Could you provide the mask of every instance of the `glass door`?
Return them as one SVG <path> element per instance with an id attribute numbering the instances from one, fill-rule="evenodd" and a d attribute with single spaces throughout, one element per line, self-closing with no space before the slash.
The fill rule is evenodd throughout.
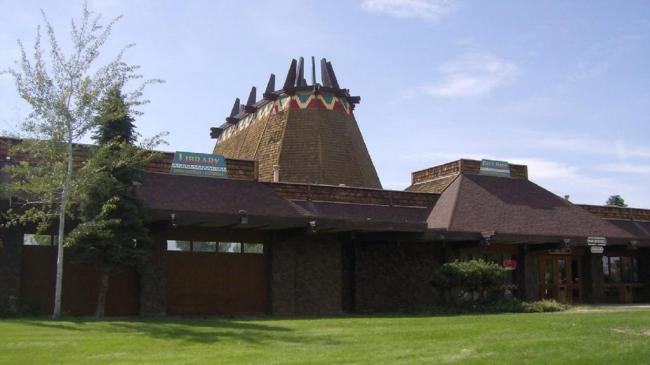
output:
<path id="1" fill-rule="evenodd" d="M 565 303 L 578 303 L 582 301 L 582 264 L 579 257 L 565 256 L 553 256 L 550 255 L 541 257 L 539 270 L 540 298 L 545 299 L 553 299 Z"/>

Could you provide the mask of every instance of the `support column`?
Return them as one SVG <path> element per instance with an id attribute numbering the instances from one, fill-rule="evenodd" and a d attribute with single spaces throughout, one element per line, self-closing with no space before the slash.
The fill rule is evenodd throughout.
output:
<path id="1" fill-rule="evenodd" d="M 167 293 L 166 289 L 167 275 L 167 259 L 166 261 L 167 245 L 166 240 L 163 235 L 154 233 L 152 236 L 153 241 L 151 245 L 150 255 L 141 269 L 140 276 L 140 314 L 144 316 L 162 316 L 166 315 L 167 303 Z"/>
<path id="2" fill-rule="evenodd" d="M 586 300 L 588 303 L 597 304 L 602 303 L 604 298 L 604 278 L 602 266 L 602 254 L 595 254 L 587 250 L 586 257 L 585 280 L 583 284 L 583 288 L 587 293 Z"/>
<path id="3" fill-rule="evenodd" d="M 645 296 L 642 300 L 647 303 L 650 302 L 650 248 L 646 247 L 647 248 L 642 248 L 638 259 L 639 267 L 639 277 L 640 281 L 644 284 L 644 292 Z"/>
<path id="4" fill-rule="evenodd" d="M 530 251 L 526 250 L 524 258 L 524 276 L 523 280 L 524 284 L 524 299 L 528 301 L 533 301 L 539 299 L 539 262 L 537 258 Z"/>

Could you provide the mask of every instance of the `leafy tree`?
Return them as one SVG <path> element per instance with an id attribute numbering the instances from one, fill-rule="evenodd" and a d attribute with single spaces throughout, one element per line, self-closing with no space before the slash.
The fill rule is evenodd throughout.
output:
<path id="1" fill-rule="evenodd" d="M 31 105 L 32 110 L 20 127 L 19 135 L 24 141 L 13 148 L 11 154 L 28 160 L 7 167 L 13 181 L 7 187 L 13 195 L 23 199 L 22 204 L 9 212 L 8 223 L 13 224 L 23 222 L 35 222 L 41 231 L 58 221 L 57 262 L 53 319 L 59 319 L 61 312 L 63 265 L 63 249 L 66 238 L 65 220 L 71 217 L 68 207 L 75 197 L 73 193 L 83 177 L 76 173 L 74 157 L 75 143 L 82 139 L 97 124 L 94 119 L 100 107 L 100 102 L 115 84 L 125 85 L 129 81 L 141 79 L 137 66 L 130 65 L 123 61 L 123 53 L 133 45 L 127 45 L 109 62 L 103 65 L 98 64 L 98 56 L 114 25 L 121 17 L 114 18 L 103 26 L 101 16 L 92 14 L 84 3 L 80 21 L 73 20 L 71 26 L 72 49 L 67 55 L 60 46 L 53 27 L 42 10 L 42 14 L 49 42 L 49 53 L 41 46 L 41 29 L 38 25 L 32 58 L 28 57 L 22 42 L 18 41 L 22 56 L 15 67 L 2 72 L 13 76 L 19 95 Z M 127 95 L 126 100 L 129 105 L 140 105 L 149 101 L 142 99 L 144 86 L 159 80 L 147 80 Z"/>
<path id="2" fill-rule="evenodd" d="M 627 207 L 627 205 L 624 200 L 620 195 L 613 195 L 609 197 L 606 203 L 606 205 L 616 206 L 621 207 Z"/>
<path id="3" fill-rule="evenodd" d="M 95 316 L 101 319 L 104 315 L 106 296 L 108 290 L 110 274 L 125 267 L 137 267 L 146 254 L 144 246 L 150 241 L 145 223 L 145 216 L 142 203 L 137 194 L 137 187 L 141 182 L 141 172 L 147 162 L 157 156 L 147 150 L 134 146 L 135 134 L 133 120 L 129 114 L 128 107 L 117 84 L 106 96 L 100 105 L 100 113 L 96 119 L 98 127 L 93 139 L 99 142 L 98 148 L 93 155 L 79 171 L 79 175 L 83 177 L 79 195 L 83 195 L 79 202 L 78 215 L 81 222 L 69 234 L 70 246 L 75 260 L 96 267 L 100 274 Z"/>

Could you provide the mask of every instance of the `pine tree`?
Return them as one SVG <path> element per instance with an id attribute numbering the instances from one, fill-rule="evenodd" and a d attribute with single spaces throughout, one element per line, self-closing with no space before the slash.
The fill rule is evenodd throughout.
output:
<path id="1" fill-rule="evenodd" d="M 129 114 L 129 108 L 120 92 L 119 86 L 115 86 L 101 103 L 100 113 L 96 118 L 98 127 L 93 139 L 99 143 L 96 151 L 80 171 L 86 181 L 76 193 L 83 197 L 79 200 L 78 215 L 81 222 L 69 235 L 70 244 L 75 261 L 91 265 L 100 271 L 95 317 L 99 319 L 103 317 L 111 272 L 128 268 L 137 268 L 145 256 L 146 252 L 145 248 L 149 240 L 142 201 L 137 197 L 137 186 L 141 183 L 143 166 L 154 155 L 133 145 L 136 135 L 132 118 Z"/>

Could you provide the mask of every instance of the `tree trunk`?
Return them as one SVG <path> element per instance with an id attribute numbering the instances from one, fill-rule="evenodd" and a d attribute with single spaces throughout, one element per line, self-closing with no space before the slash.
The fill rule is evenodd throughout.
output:
<path id="1" fill-rule="evenodd" d="M 61 318 L 62 296 L 63 272 L 64 248 L 66 208 L 70 183 L 73 167 L 73 162 L 72 137 L 69 132 L 69 139 L 67 143 L 67 171 L 64 178 L 64 184 L 61 195 L 61 203 L 59 213 L 59 221 L 57 245 L 57 262 L 56 273 L 55 290 L 54 307 L 52 317 L 53 321 Z"/>
<path id="2" fill-rule="evenodd" d="M 95 317 L 97 319 L 102 319 L 104 316 L 106 299 L 109 285 L 110 271 L 111 270 L 105 269 L 101 271 L 99 282 L 98 294 L 96 306 Z"/>

